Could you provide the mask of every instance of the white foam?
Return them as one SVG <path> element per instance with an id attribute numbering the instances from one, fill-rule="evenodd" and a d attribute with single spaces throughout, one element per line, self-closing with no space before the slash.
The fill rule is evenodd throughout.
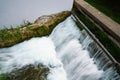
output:
<path id="1" fill-rule="evenodd" d="M 58 60 L 56 56 L 55 47 L 53 43 L 50 38 L 44 37 L 42 38 L 32 38 L 32 39 L 21 43 L 10 48 L 2 49 L 0 49 L 0 57 L 4 59 L 0 61 L 1 69 L 1 73 L 5 72 L 9 72 L 16 68 L 20 68 L 26 65 L 31 64 L 40 63 L 47 66 L 50 70 L 50 74 L 48 76 L 48 80 L 66 80 L 66 74 L 63 68 L 63 67 L 62 63 Z M 59 78 L 61 77 L 62 79 Z"/>
<path id="2" fill-rule="evenodd" d="M 63 67 L 58 67 L 50 69 L 50 73 L 47 77 L 47 80 L 67 80 L 67 76 L 65 70 L 64 71 Z"/>
<path id="3" fill-rule="evenodd" d="M 67 73 L 67 76 L 68 80 L 100 80 L 100 79 L 102 76 L 103 72 L 102 70 L 98 70 L 96 64 L 95 66 L 94 62 L 92 58 L 90 58 L 89 53 L 87 50 L 88 46 L 92 41 L 89 37 L 85 37 L 87 38 L 81 42 L 83 42 L 81 45 L 80 40 L 84 35 L 82 36 L 83 31 L 80 31 L 76 24 L 75 23 L 71 18 L 70 16 L 68 19 L 67 19 L 62 23 L 61 23 L 55 28 L 50 36 L 52 39 L 56 47 L 56 51 L 59 53 L 57 55 L 64 65 L 64 67 Z"/>
<path id="4" fill-rule="evenodd" d="M 68 79 L 71 80 L 99 80 L 101 78 L 103 71 L 98 70 L 96 65 L 94 63 L 92 59 L 92 58 L 89 57 L 89 52 L 87 50 L 83 50 L 82 46 L 83 45 L 79 44 L 79 41 L 75 39 L 72 40 L 62 49 L 61 50 L 58 54 L 59 54 L 59 56 L 63 63 L 68 76 Z"/>

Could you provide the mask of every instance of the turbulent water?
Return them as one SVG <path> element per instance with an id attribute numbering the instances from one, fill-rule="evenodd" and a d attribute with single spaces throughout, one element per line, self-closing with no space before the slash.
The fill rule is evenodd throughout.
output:
<path id="1" fill-rule="evenodd" d="M 89 53 L 85 48 L 84 46 L 87 46 L 87 43 L 86 45 L 84 41 L 83 44 L 80 44 L 80 40 L 78 39 L 82 38 L 82 34 L 80 33 L 82 33 L 77 27 L 71 18 L 68 18 L 66 21 L 58 25 L 60 26 L 56 27 L 52 34 L 50 36 L 55 44 L 57 53 L 60 60 L 63 62 L 65 70 L 66 70 L 67 74 L 67 76 L 68 80 L 99 80 L 101 77 L 103 72 L 98 70 L 92 59 L 90 58 L 88 53 Z M 87 41 L 90 42 L 90 40 Z"/>
<path id="2" fill-rule="evenodd" d="M 93 58 L 90 58 L 89 53 L 90 55 L 90 50 L 89 52 L 88 47 L 93 41 L 86 33 L 84 30 L 80 31 L 77 27 L 73 20 L 69 17 L 63 22 L 58 25 L 57 26 L 53 31 L 50 36 L 46 37 L 38 38 L 33 38 L 27 41 L 25 41 L 10 48 L 8 48 L 0 49 L 0 73 L 2 73 L 11 72 L 12 70 L 21 68 L 26 65 L 40 63 L 46 66 L 50 69 L 50 73 L 47 76 L 47 80 L 119 80 L 119 77 L 117 77 L 118 75 L 114 73 L 114 69 L 109 68 L 105 73 L 102 69 L 98 70 L 99 69 L 95 63 L 94 64 Z M 103 76 L 105 75 L 109 76 L 111 73 L 111 75 L 115 74 L 116 75 L 110 78 Z"/>
<path id="3" fill-rule="evenodd" d="M 65 75 L 66 76 L 64 69 L 63 69 L 61 61 L 57 59 L 55 49 L 55 45 L 54 47 L 53 43 L 50 38 L 44 37 L 42 38 L 34 38 L 28 41 L 26 41 L 17 45 L 14 46 L 10 48 L 5 49 L 1 49 L 0 52 L 0 60 L 1 58 L 0 63 L 1 71 L 0 73 L 3 73 L 10 72 L 15 69 L 19 69 L 26 65 L 33 64 L 38 64 L 40 63 L 47 66 L 49 69 L 50 67 L 50 74 L 48 76 L 48 80 L 61 80 L 58 78 L 62 77 L 61 78 L 63 77 L 64 80 L 66 80 L 65 77 L 66 79 Z"/>

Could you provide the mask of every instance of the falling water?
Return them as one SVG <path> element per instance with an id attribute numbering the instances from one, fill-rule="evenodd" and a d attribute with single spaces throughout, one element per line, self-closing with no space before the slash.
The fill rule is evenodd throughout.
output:
<path id="1" fill-rule="evenodd" d="M 116 70 L 107 56 L 102 53 L 104 53 L 100 47 L 92 40 L 85 30 L 81 30 L 77 27 L 75 23 L 71 17 L 68 17 L 65 21 L 56 26 L 56 27 L 53 31 L 49 37 L 35 38 L 33 38 L 27 41 L 25 41 L 10 48 L 6 48 L 0 49 L 0 73 L 3 73 L 10 72 L 17 68 L 18 69 L 30 64 L 42 64 L 49 68 L 50 70 L 49 74 L 47 76 L 47 80 L 120 80 L 120 78 L 116 71 Z"/>
<path id="2" fill-rule="evenodd" d="M 10 73 L 16 69 L 20 69 L 25 66 L 30 64 L 35 65 L 40 64 L 44 65 L 50 69 L 50 72 L 47 77 L 47 80 L 67 80 L 66 78 L 66 74 L 62 66 L 63 66 L 60 60 L 57 59 L 56 54 L 55 47 L 53 43 L 50 38 L 46 37 L 41 37 L 43 38 L 34 38 L 27 41 L 21 43 L 10 48 L 8 48 L 0 49 L 0 74 L 3 73 Z M 39 79 L 42 80 L 44 79 Z M 46 80 L 45 78 L 44 80 Z"/>
<path id="3" fill-rule="evenodd" d="M 71 18 L 70 16 L 67 20 L 62 23 L 58 25 L 50 36 L 55 44 L 57 53 L 60 60 L 63 62 L 65 70 L 66 70 L 67 74 L 67 76 L 68 80 L 99 80 L 101 78 L 103 71 L 99 71 L 97 68 L 97 67 L 94 63 L 92 58 L 89 57 L 89 52 L 84 48 L 91 42 L 92 42 L 87 35 L 85 36 L 82 35 L 82 33 L 85 34 L 84 30 L 82 31 L 79 30 L 72 19 Z M 83 43 L 81 44 L 80 42 L 81 42 Z M 79 40 L 83 40 L 81 41 Z"/>

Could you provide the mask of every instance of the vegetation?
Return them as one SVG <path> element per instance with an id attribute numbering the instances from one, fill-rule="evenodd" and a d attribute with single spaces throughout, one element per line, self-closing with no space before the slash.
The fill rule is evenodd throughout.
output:
<path id="1" fill-rule="evenodd" d="M 119 57 L 120 55 L 120 48 L 110 39 L 109 38 L 106 34 L 102 31 L 92 22 L 87 18 L 89 17 L 87 17 L 80 12 L 76 10 L 78 9 L 73 9 L 77 11 L 75 11 L 76 13 L 76 14 L 79 18 L 90 30 L 99 40 L 104 46 L 111 54 L 119 63 L 120 61 Z"/>
<path id="2" fill-rule="evenodd" d="M 7 29 L 7 28 L 0 30 L 0 44 L 1 46 L 0 47 L 2 47 L 3 46 L 6 45 L 7 48 L 9 45 L 13 45 L 15 40 L 16 41 L 19 42 L 22 41 L 22 35 L 20 31 L 20 29 L 26 27 L 32 24 L 28 24 L 26 25 L 26 24 L 24 24 L 24 27 L 22 26 L 19 27 L 19 26 L 16 28 L 13 29 L 12 27 L 11 29 Z M 21 27 L 21 28 L 20 27 Z M 7 45 L 6 44 L 7 44 Z"/>
<path id="3" fill-rule="evenodd" d="M 9 79 L 7 74 L 0 74 L 0 80 L 9 80 Z"/>
<path id="4" fill-rule="evenodd" d="M 36 65 L 34 64 L 35 65 L 29 64 L 31 65 L 27 65 L 23 67 L 20 69 L 15 70 L 9 73 L 9 79 L 7 80 L 46 80 L 47 76 L 49 72 L 49 68 L 48 68 L 45 66 L 41 64 Z"/>
<path id="5" fill-rule="evenodd" d="M 87 2 L 102 12 L 108 16 L 112 19 L 119 23 L 120 25 L 120 1 L 118 0 L 109 0 L 111 1 L 105 0 L 84 0 Z"/>
<path id="6" fill-rule="evenodd" d="M 41 17 L 36 20 L 35 23 L 32 24 L 30 23 L 22 25 L 19 27 L 12 29 L 14 28 L 8 29 L 4 29 L 0 30 L 0 48 L 7 47 L 14 45 L 25 40 L 29 39 L 33 37 L 39 37 L 47 35 L 49 35 L 52 31 L 56 25 L 65 19 L 70 15 L 70 12 L 69 11 L 65 11 L 63 12 L 51 15 Z"/>

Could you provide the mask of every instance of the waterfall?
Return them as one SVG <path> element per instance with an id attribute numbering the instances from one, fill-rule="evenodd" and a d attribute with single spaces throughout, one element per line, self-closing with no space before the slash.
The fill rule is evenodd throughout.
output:
<path id="1" fill-rule="evenodd" d="M 51 39 L 47 37 L 44 37 L 40 38 L 33 38 L 27 41 L 25 41 L 10 48 L 6 48 L 0 49 L 0 74 L 3 73 L 10 73 L 17 69 L 21 69 L 25 66 L 30 65 L 35 65 L 35 70 L 37 69 L 36 64 L 38 67 L 40 63 L 41 64 L 48 68 L 49 68 L 50 71 L 47 77 L 47 79 L 48 80 L 67 80 L 66 78 L 66 74 L 63 68 L 63 65 L 59 59 L 57 59 L 56 54 L 55 47 Z M 32 79 L 28 79 L 22 78 L 22 80 L 24 79 L 27 80 L 34 80 Z M 25 77 L 31 76 L 33 75 L 28 75 Z M 42 80 L 46 80 L 46 79 L 39 79 Z M 27 72 L 30 74 L 32 73 Z M 33 79 L 35 80 L 38 78 Z M 21 79 L 16 79 L 19 80 Z"/>
<path id="2" fill-rule="evenodd" d="M 68 80 L 99 80 L 101 78 L 103 71 L 98 70 L 96 65 L 94 64 L 93 59 L 89 57 L 89 53 L 86 49 L 88 45 L 93 41 L 89 39 L 89 36 L 87 36 L 84 30 L 82 31 L 79 30 L 74 22 L 71 18 L 70 16 L 67 20 L 62 23 L 59 24 L 58 27 L 55 28 L 53 32 L 50 36 L 52 39 L 56 47 L 56 49 L 59 59 L 63 62 L 65 70 L 66 70 L 67 74 L 67 76 Z"/>
<path id="3" fill-rule="evenodd" d="M 70 16 L 67 20 L 61 23 L 55 28 L 50 36 L 50 37 L 53 41 L 55 46 L 56 46 L 57 55 L 62 62 L 63 62 L 65 70 L 66 70 L 67 74 L 67 76 L 68 80 L 120 80 L 120 77 L 117 71 L 114 67 L 114 65 L 111 61 L 105 54 L 103 50 L 95 43 L 84 29 L 82 30 L 79 29 L 71 17 Z"/>
<path id="4" fill-rule="evenodd" d="M 42 80 L 120 80 L 120 77 L 116 71 L 112 63 L 109 59 L 104 53 L 104 52 L 91 38 L 84 29 L 82 30 L 79 29 L 71 17 L 69 17 L 63 22 L 62 22 L 56 26 L 56 27 L 49 36 L 39 38 L 33 38 L 29 40 L 23 42 L 14 46 L 13 47 L 0 49 L 0 74 L 5 73 L 10 73 L 16 69 L 20 69 L 27 65 L 32 64 L 32 65 L 41 64 L 48 68 L 49 70 L 49 72 L 46 78 Z M 40 80 L 36 78 L 35 78 L 34 80 Z"/>

